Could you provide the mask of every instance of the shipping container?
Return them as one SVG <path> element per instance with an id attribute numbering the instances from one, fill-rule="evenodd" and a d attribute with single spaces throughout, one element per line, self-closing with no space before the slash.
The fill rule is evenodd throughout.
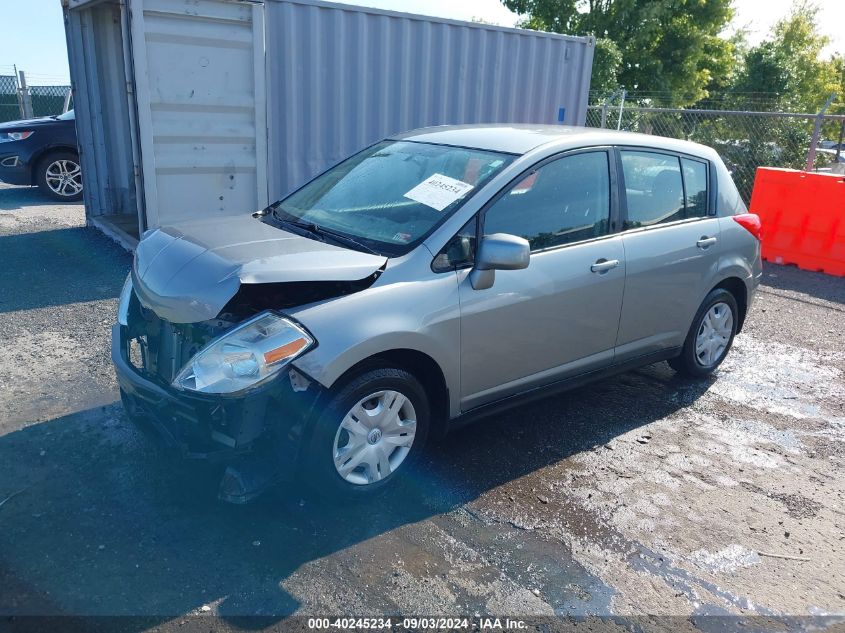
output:
<path id="1" fill-rule="evenodd" d="M 584 124 L 595 40 L 311 0 L 63 0 L 88 221 L 129 246 L 146 229 L 196 217 L 248 213 L 265 206 L 351 153 L 394 133 L 429 125 L 502 122 Z"/>

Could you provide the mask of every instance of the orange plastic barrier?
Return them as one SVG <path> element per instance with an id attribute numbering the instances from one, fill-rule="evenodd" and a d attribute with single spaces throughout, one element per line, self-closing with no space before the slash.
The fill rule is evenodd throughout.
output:
<path id="1" fill-rule="evenodd" d="M 845 276 L 845 178 L 841 175 L 810 173 L 792 170 L 761 167 L 757 170 L 749 211 L 760 216 L 762 224 L 762 258 L 780 264 L 794 264 L 805 270 L 820 271 L 833 275 Z"/>

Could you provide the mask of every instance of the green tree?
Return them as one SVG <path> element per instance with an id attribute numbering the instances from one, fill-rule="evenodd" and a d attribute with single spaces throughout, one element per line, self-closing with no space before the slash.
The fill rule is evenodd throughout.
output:
<path id="1" fill-rule="evenodd" d="M 831 113 L 845 114 L 845 54 L 844 54 L 834 58 L 833 63 L 835 67 L 835 71 L 840 78 L 837 93 L 837 102 L 831 110 Z"/>
<path id="2" fill-rule="evenodd" d="M 504 0 L 506 6 L 523 17 L 522 26 L 561 33 L 582 35 L 591 34 L 614 43 L 619 55 L 613 57 L 610 45 L 597 46 L 594 69 L 597 79 L 594 89 L 606 89 L 613 80 L 629 90 L 663 93 L 668 104 L 680 106 L 692 104 L 706 96 L 708 88 L 728 79 L 732 58 L 732 43 L 718 36 L 733 16 L 730 0 Z"/>
<path id="3" fill-rule="evenodd" d="M 819 32 L 817 17 L 818 8 L 812 4 L 804 2 L 797 5 L 789 15 L 776 24 L 770 37 L 756 46 L 748 49 L 744 56 L 744 64 L 731 90 L 739 102 L 750 97 L 771 97 L 771 107 L 786 110 L 815 112 L 821 108 L 831 93 L 843 91 L 842 58 L 823 59 L 822 52 L 829 42 L 829 38 Z"/>
<path id="4" fill-rule="evenodd" d="M 611 40 L 607 38 L 597 38 L 595 47 L 593 67 L 591 81 L 591 89 L 603 94 L 608 94 L 619 88 L 619 73 L 623 63 L 622 53 L 617 45 Z"/>

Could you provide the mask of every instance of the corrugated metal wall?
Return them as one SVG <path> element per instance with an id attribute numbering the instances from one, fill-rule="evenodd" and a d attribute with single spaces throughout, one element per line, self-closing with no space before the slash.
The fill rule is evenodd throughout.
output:
<path id="1" fill-rule="evenodd" d="M 66 0 L 67 32 L 88 217 L 120 216 L 120 226 L 149 227 L 206 215 L 248 213 L 278 198 L 337 161 L 388 135 L 427 125 L 489 122 L 584 124 L 594 46 L 593 39 L 474 24 L 312 0 Z M 255 109 L 254 119 L 242 115 Z"/>
<path id="2" fill-rule="evenodd" d="M 127 84 L 123 56 L 121 10 L 117 3 L 102 3 L 85 10 L 69 12 L 66 24 L 68 51 L 75 96 L 76 127 L 82 165 L 86 213 L 93 216 L 135 213 L 137 207 L 128 103 L 126 93 Z"/>
<path id="3" fill-rule="evenodd" d="M 267 206 L 264 37 L 263 10 L 259 4 L 210 0 L 175 2 L 171 0 L 133 0 L 131 16 L 135 93 L 144 181 L 147 227 L 173 223 L 198 217 L 221 216 L 246 213 Z"/>
<path id="4" fill-rule="evenodd" d="M 427 125 L 491 122 L 584 124 L 594 47 L 593 38 L 579 38 L 445 20 L 307 0 L 267 0 L 265 4 L 268 101 L 270 199 L 276 199 L 317 173 L 355 151 L 390 134 Z"/>

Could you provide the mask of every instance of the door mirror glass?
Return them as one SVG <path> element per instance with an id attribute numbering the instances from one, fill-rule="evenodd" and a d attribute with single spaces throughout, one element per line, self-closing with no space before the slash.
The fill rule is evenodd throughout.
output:
<path id="1" fill-rule="evenodd" d="M 495 278 L 495 270 L 515 270 L 527 268 L 530 261 L 530 246 L 528 240 L 514 235 L 499 233 L 484 236 L 479 246 L 475 266 L 470 276 L 470 280 L 474 289 L 479 290 L 491 287 Z"/>

